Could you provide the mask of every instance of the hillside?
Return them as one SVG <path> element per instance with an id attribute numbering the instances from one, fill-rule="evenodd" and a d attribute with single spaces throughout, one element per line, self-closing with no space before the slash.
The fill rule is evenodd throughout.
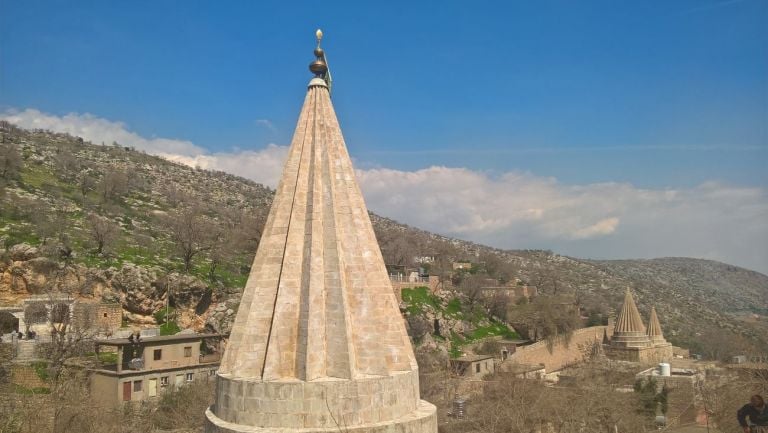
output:
<path id="1" fill-rule="evenodd" d="M 0 303 L 9 304 L 45 290 L 75 290 L 80 297 L 120 299 L 131 321 L 148 324 L 170 290 L 171 300 L 185 315 L 185 325 L 225 330 L 236 308 L 274 191 L 241 177 L 184 166 L 115 144 L 98 145 L 64 134 L 23 130 L 2 122 L 0 152 L 0 246 L 6 249 L 0 264 Z M 448 279 L 453 261 L 464 260 L 474 263 L 472 273 L 503 282 L 516 280 L 536 287 L 543 296 L 568 296 L 584 315 L 602 321 L 620 305 L 624 289 L 629 286 L 636 292 L 640 311 L 645 314 L 656 305 L 669 340 L 721 357 L 724 345 L 709 349 L 706 342 L 727 341 L 732 352 L 768 346 L 766 327 L 768 276 L 718 262 L 681 258 L 645 260 L 593 261 L 566 257 L 548 251 L 530 250 L 507 251 L 429 233 L 374 214 L 372 219 L 386 262 L 414 267 L 414 257 L 435 256 L 429 272 Z M 12 248 L 22 242 L 36 247 L 36 253 L 22 260 Z"/>

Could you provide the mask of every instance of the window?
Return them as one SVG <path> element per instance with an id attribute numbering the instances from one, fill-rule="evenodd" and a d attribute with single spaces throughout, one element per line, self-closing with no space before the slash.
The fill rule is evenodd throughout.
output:
<path id="1" fill-rule="evenodd" d="M 191 357 L 192 355 L 192 347 L 190 346 L 186 347 L 184 347 L 184 357 Z"/>
<path id="2" fill-rule="evenodd" d="M 141 392 L 142 390 L 142 383 L 144 383 L 140 380 L 133 382 L 133 392 Z"/>
<path id="3" fill-rule="evenodd" d="M 481 367 L 479 363 L 475 365 L 475 367 L 476 373 L 480 373 L 480 371 Z"/>
<path id="4" fill-rule="evenodd" d="M 155 349 L 153 353 L 153 359 L 156 361 L 161 360 L 162 356 L 162 349 Z"/>
<path id="5" fill-rule="evenodd" d="M 217 372 L 217 369 L 213 369 L 209 370 L 209 376 L 215 376 Z"/>
<path id="6" fill-rule="evenodd" d="M 164 377 L 160 377 L 160 385 L 163 386 L 168 386 L 169 382 L 169 377 L 167 376 L 162 376 Z"/>
<path id="7" fill-rule="evenodd" d="M 186 381 L 188 382 L 192 382 L 193 380 L 193 373 L 186 373 Z"/>
<path id="8" fill-rule="evenodd" d="M 104 312 L 106 313 L 103 313 L 103 317 L 106 318 L 108 317 L 108 313 Z"/>

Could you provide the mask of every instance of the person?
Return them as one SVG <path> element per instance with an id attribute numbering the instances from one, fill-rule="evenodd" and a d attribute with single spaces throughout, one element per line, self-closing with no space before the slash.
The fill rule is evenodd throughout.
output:
<path id="1" fill-rule="evenodd" d="M 737 415 L 737 420 L 745 433 L 768 433 L 768 406 L 761 395 L 754 395 L 750 398 L 750 402 L 738 410 Z M 749 424 L 747 421 L 749 418 Z"/>

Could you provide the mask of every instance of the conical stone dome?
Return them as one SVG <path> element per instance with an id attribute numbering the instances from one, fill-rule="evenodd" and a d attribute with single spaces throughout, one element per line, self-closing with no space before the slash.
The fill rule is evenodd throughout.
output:
<path id="1" fill-rule="evenodd" d="M 207 432 L 309 433 L 346 431 L 360 433 L 437 433 L 435 407 L 420 399 L 417 365 L 343 137 L 330 98 L 326 68 L 317 70 L 309 85 L 281 179 L 275 195 L 217 377 L 216 403 L 207 411 Z M 325 63 L 323 50 L 317 50 L 318 62 Z"/>
<path id="2" fill-rule="evenodd" d="M 639 312 L 629 289 L 627 289 L 622 307 L 618 315 L 613 335 L 611 339 L 611 344 L 616 346 L 627 347 L 650 347 L 650 340 L 646 334 L 646 330 Z"/>
<path id="3" fill-rule="evenodd" d="M 649 319 L 649 323 L 648 327 L 647 334 L 652 344 L 656 345 L 666 343 L 657 314 L 655 307 L 652 307 Z"/>

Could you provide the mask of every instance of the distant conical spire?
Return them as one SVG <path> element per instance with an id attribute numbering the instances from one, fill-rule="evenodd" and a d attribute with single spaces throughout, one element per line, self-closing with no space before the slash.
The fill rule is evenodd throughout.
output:
<path id="1" fill-rule="evenodd" d="M 647 334 L 652 343 L 656 344 L 661 343 L 666 343 L 657 314 L 655 307 L 652 307 L 649 319 L 649 323 L 648 327 Z"/>
<path id="2" fill-rule="evenodd" d="M 626 289 L 624 302 L 618 316 L 614 333 L 638 332 L 645 333 L 645 328 L 641 316 L 637 308 L 631 293 L 629 289 Z"/>
<path id="3" fill-rule="evenodd" d="M 650 342 L 646 334 L 646 330 L 629 288 L 628 287 L 625 295 L 625 299 L 617 318 L 614 333 L 611 339 L 611 344 L 628 347 L 645 347 L 650 346 Z"/>
<path id="4" fill-rule="evenodd" d="M 207 412 L 207 433 L 256 432 L 332 432 L 343 426 L 345 431 L 373 432 L 436 433 L 436 407 L 420 399 L 417 363 L 410 343 L 331 100 L 324 51 L 318 47 L 310 69 L 315 75 L 309 85 L 279 186 L 276 191 L 219 371 L 216 402 Z"/>

